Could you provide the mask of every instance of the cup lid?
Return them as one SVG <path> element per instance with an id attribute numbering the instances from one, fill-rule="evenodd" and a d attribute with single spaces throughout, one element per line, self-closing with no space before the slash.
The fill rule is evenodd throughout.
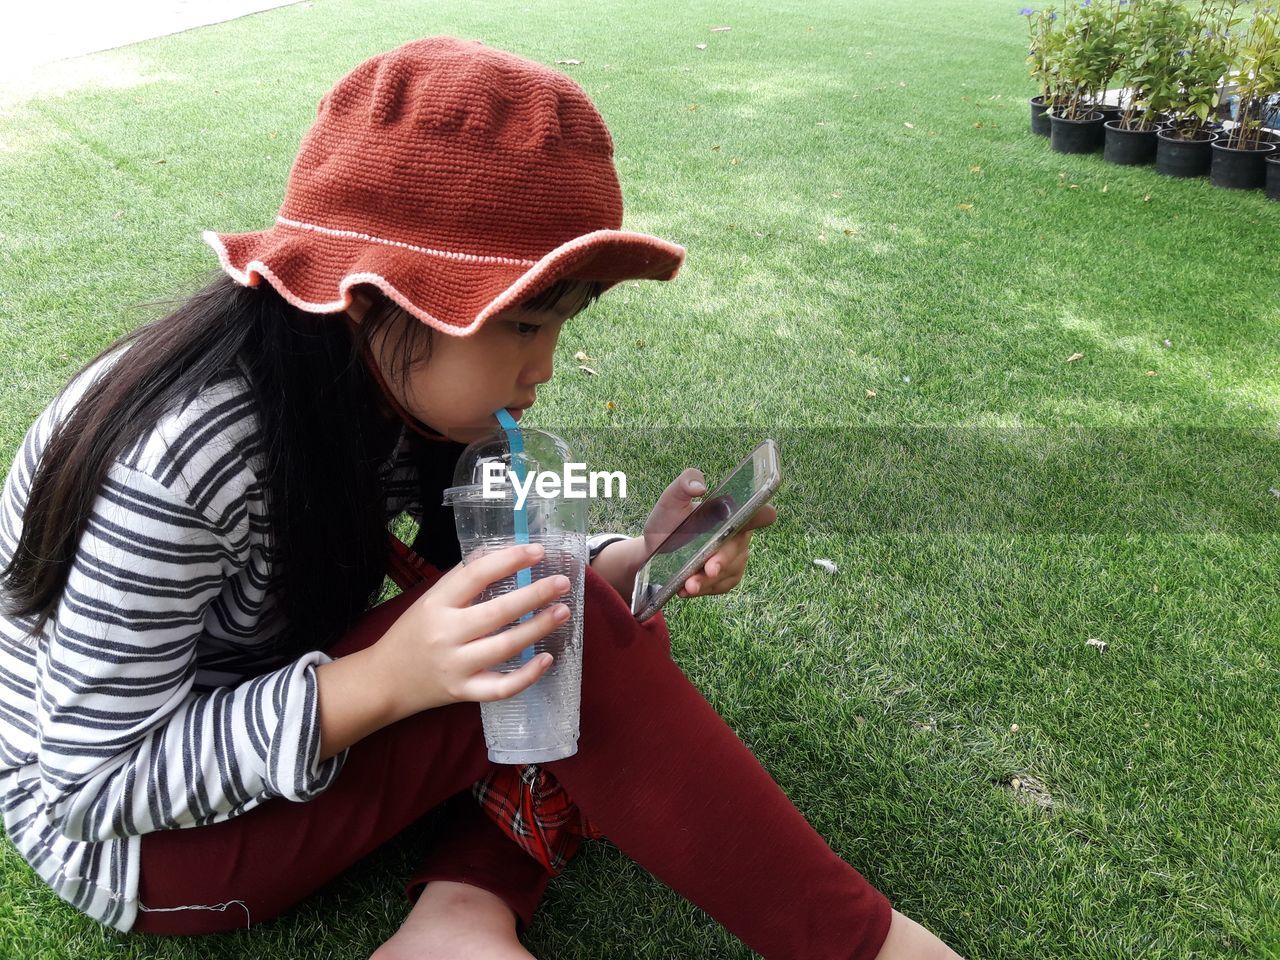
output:
<path id="1" fill-rule="evenodd" d="M 469 444 L 460 455 L 454 471 L 453 486 L 443 491 L 444 505 L 450 505 L 457 500 L 474 499 L 489 479 L 489 489 L 502 499 L 515 494 L 511 479 L 513 474 L 520 478 L 529 473 L 554 472 L 561 475 L 564 465 L 574 460 L 571 449 L 562 438 L 543 430 L 521 428 L 511 432 L 514 436 L 502 429 L 496 429 Z"/>

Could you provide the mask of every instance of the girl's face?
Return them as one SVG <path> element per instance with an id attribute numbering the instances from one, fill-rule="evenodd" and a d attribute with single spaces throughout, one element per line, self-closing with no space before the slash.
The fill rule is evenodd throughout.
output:
<path id="1" fill-rule="evenodd" d="M 425 425 L 457 442 L 468 443 L 498 426 L 494 412 L 505 407 L 517 420 L 535 401 L 538 386 L 552 380 L 555 349 L 563 323 L 585 306 L 585 294 L 574 288 L 552 307 L 537 312 L 520 305 L 491 317 L 477 332 L 467 337 L 457 337 L 431 330 L 429 355 L 423 362 L 420 355 L 402 385 L 402 360 L 383 348 L 395 322 L 418 323 L 417 319 L 406 314 L 375 332 L 369 344 L 387 385 L 401 406 Z M 371 303 L 357 292 L 349 315 L 359 324 Z"/>

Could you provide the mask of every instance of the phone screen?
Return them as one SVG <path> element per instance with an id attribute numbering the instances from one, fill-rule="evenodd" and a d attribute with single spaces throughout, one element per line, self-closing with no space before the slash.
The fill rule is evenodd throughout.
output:
<path id="1" fill-rule="evenodd" d="M 638 616 L 656 599 L 674 582 L 674 594 L 683 580 L 696 571 L 692 569 L 682 577 L 681 573 L 729 528 L 742 526 L 750 517 L 741 515 L 748 506 L 753 514 L 776 487 L 778 479 L 776 449 L 771 441 L 765 441 L 658 546 L 638 575 L 632 602 L 632 612 Z"/>

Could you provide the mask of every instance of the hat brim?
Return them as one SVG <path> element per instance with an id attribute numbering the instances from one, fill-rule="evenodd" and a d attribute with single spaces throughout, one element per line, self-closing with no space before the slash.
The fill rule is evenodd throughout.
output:
<path id="1" fill-rule="evenodd" d="M 264 278 L 289 304 L 312 313 L 338 313 L 352 306 L 351 288 L 372 284 L 414 317 L 445 334 L 462 337 L 474 334 L 490 317 L 533 296 L 561 278 L 599 280 L 608 288 L 627 279 L 671 280 L 678 272 L 686 256 L 684 247 L 650 235 L 620 230 L 598 230 L 568 241 L 535 261 L 448 252 L 280 219 L 270 230 L 239 234 L 202 233 L 203 239 L 216 251 L 222 270 L 243 286 L 256 287 Z"/>

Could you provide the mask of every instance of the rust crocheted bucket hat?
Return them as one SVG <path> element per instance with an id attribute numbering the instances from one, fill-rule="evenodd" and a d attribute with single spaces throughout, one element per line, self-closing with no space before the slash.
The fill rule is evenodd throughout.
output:
<path id="1" fill-rule="evenodd" d="M 448 335 L 470 336 L 495 314 L 520 303 L 562 278 L 598 280 L 607 288 L 627 279 L 669 280 L 678 274 L 685 248 L 660 238 L 621 229 L 623 208 L 609 131 L 585 92 L 564 74 L 519 56 L 448 36 L 414 41 L 361 63 L 320 100 L 316 122 L 304 137 L 290 173 L 282 206 L 270 230 L 235 234 L 203 233 L 227 274 L 247 287 L 265 280 L 295 307 L 315 313 L 337 313 L 350 307 L 352 286 L 373 284 L 413 316 Z"/>

